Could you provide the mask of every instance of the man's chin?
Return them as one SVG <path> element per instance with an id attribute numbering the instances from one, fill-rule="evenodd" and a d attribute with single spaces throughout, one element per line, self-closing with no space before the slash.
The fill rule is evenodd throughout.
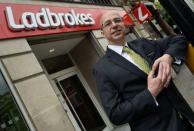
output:
<path id="1" fill-rule="evenodd" d="M 116 35 L 118 36 L 114 36 L 113 39 L 118 41 L 119 40 L 123 39 L 122 35 Z"/>
<path id="2" fill-rule="evenodd" d="M 118 42 L 118 43 L 124 40 L 122 39 L 124 38 L 120 37 L 118 38 L 114 38 L 110 40 L 113 42 Z"/>

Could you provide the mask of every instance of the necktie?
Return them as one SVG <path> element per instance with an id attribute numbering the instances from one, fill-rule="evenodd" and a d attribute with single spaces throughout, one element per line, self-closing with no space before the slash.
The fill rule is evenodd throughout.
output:
<path id="1" fill-rule="evenodd" d="M 137 65 L 147 74 L 149 74 L 149 73 L 151 70 L 147 62 L 139 55 L 132 50 L 130 49 L 126 46 L 124 47 L 123 48 L 123 52 L 127 52 L 128 54 Z"/>

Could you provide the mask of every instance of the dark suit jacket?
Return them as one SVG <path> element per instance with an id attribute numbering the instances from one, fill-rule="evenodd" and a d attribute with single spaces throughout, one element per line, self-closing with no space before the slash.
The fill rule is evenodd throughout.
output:
<path id="1" fill-rule="evenodd" d="M 95 76 L 98 89 L 102 104 L 110 120 L 113 124 L 118 125 L 126 123 L 129 123 L 133 131 L 184 131 L 183 127 L 181 127 L 180 120 L 177 115 L 177 111 L 181 112 L 186 118 L 193 122 L 194 122 L 194 114 L 192 110 L 188 105 L 175 87 L 171 80 L 170 86 L 162 91 L 157 98 L 159 106 L 157 106 L 151 94 L 147 88 L 147 74 L 134 65 L 124 58 L 112 50 L 107 47 L 107 52 L 102 58 L 95 66 L 93 71 Z M 187 41 L 183 36 L 177 35 L 175 36 L 171 36 L 161 40 L 155 41 L 148 40 L 143 38 L 128 43 L 128 46 L 145 59 L 149 64 L 151 66 L 157 58 L 161 57 L 165 53 L 169 54 L 178 59 L 183 60 L 184 58 L 185 51 L 187 47 Z"/>

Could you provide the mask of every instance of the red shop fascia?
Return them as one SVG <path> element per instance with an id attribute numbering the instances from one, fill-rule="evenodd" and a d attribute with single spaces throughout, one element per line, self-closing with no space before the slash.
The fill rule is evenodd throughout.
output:
<path id="1" fill-rule="evenodd" d="M 61 33 L 81 31 L 91 30 L 95 30 L 100 28 L 99 20 L 102 15 L 103 14 L 109 11 L 117 11 L 123 18 L 125 25 L 128 26 L 134 25 L 134 23 L 127 13 L 123 10 L 111 10 L 107 9 L 87 8 L 73 8 L 58 6 L 50 6 L 34 5 L 14 4 L 0 3 L 0 39 L 20 38 L 25 37 L 36 36 Z"/>

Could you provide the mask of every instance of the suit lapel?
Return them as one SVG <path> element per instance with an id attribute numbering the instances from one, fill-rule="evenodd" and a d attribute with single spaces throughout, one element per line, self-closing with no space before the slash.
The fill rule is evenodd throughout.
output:
<path id="1" fill-rule="evenodd" d="M 136 66 L 132 63 L 130 62 L 126 59 L 117 53 L 112 50 L 108 48 L 107 47 L 107 51 L 106 54 L 109 60 L 115 64 L 118 65 L 123 68 L 138 75 L 143 77 L 147 77 L 147 74 L 141 70 Z"/>
<path id="2" fill-rule="evenodd" d="M 153 60 L 151 60 L 144 54 L 146 53 L 143 53 L 142 49 L 143 50 L 141 46 L 139 46 L 132 42 L 129 42 L 127 43 L 129 47 L 143 58 L 146 60 L 150 67 L 152 67 L 153 64 Z"/>

